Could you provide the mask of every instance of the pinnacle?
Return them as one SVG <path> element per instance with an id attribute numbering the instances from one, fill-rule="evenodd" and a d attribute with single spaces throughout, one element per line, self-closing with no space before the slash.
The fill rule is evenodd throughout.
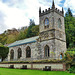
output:
<path id="1" fill-rule="evenodd" d="M 53 8 L 55 8 L 55 5 L 54 0 L 53 0 L 52 7 Z"/>

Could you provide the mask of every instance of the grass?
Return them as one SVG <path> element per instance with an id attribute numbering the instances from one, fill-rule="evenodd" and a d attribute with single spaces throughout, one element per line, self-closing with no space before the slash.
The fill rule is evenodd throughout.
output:
<path id="1" fill-rule="evenodd" d="M 75 75 L 75 74 L 65 72 L 61 71 L 47 71 L 35 70 L 29 70 L 17 69 L 12 69 L 4 68 L 0 68 L 0 75 Z"/>

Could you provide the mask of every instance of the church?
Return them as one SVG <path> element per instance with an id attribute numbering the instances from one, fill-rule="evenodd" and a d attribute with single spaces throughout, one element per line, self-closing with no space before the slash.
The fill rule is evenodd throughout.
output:
<path id="1" fill-rule="evenodd" d="M 63 7 L 61 12 L 58 8 L 55 7 L 54 0 L 52 3 L 52 7 L 44 10 L 42 12 L 41 10 L 41 6 L 39 9 L 39 35 L 34 37 L 29 38 L 17 41 L 13 43 L 8 46 L 9 47 L 8 60 L 9 61 L 27 61 L 38 60 L 42 60 L 49 59 L 47 60 L 56 59 L 62 59 L 64 55 L 64 54 L 66 51 L 66 39 L 65 32 L 64 17 L 64 12 Z"/>

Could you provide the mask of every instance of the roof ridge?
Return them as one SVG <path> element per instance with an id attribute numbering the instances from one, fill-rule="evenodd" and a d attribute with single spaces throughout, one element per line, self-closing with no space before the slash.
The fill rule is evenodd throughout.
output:
<path id="1" fill-rule="evenodd" d="M 8 46 L 8 47 L 12 47 L 21 45 L 31 43 L 38 41 L 36 39 L 40 37 L 38 36 L 34 36 L 36 37 L 33 37 L 21 40 L 13 42 L 13 43 Z"/>
<path id="2" fill-rule="evenodd" d="M 30 38 L 21 39 L 23 40 L 17 40 L 20 41 L 27 39 L 34 38 L 32 37 L 28 37 Z M 38 37 L 39 36 L 34 36 L 34 37 Z M 15 40 L 15 42 L 16 42 L 16 41 Z M 13 41 L 13 43 L 14 43 L 14 42 Z"/>

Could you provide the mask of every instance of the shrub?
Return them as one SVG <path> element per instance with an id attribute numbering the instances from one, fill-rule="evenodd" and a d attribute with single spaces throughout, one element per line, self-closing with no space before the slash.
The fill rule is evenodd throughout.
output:
<path id="1" fill-rule="evenodd" d="M 69 69 L 67 70 L 71 73 L 75 73 L 75 66 L 73 66 Z"/>

